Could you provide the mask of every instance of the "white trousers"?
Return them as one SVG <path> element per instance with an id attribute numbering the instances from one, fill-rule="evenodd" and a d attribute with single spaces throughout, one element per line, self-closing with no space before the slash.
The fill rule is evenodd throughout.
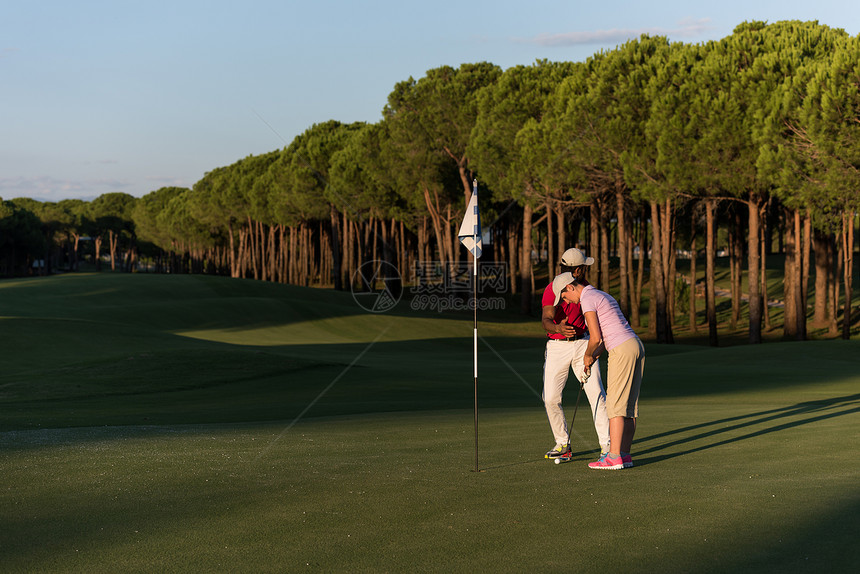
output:
<path id="1" fill-rule="evenodd" d="M 544 367 L 544 383 L 543 398 L 551 429 L 557 444 L 568 444 L 568 425 L 562 405 L 562 396 L 571 368 L 580 382 L 584 375 L 583 357 L 588 343 L 588 338 L 574 341 L 547 340 Z M 590 375 L 583 388 L 590 404 L 592 416 L 599 443 L 602 449 L 608 450 L 610 440 L 609 433 L 609 423 L 606 408 L 606 396 L 600 373 L 599 362 L 595 362 L 591 368 Z M 578 393 L 579 389 L 574 388 L 573 393 Z M 568 400 L 576 400 L 570 396 Z"/>

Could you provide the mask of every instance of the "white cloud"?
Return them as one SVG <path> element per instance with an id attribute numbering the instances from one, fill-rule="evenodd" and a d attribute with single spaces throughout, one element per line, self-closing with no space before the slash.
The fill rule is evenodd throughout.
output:
<path id="1" fill-rule="evenodd" d="M 697 38 L 712 30 L 709 18 L 694 20 L 690 19 L 679 22 L 677 28 L 661 28 L 657 27 L 634 29 L 614 29 L 552 34 L 539 34 L 526 42 L 547 46 L 601 45 L 622 43 L 645 34 L 652 36 L 667 36 L 670 40 L 681 38 Z"/>
<path id="2" fill-rule="evenodd" d="M 30 177 L 0 178 L 0 198 L 11 199 L 23 197 L 44 201 L 54 202 L 69 198 L 92 199 L 104 193 L 122 191 L 129 186 L 128 182 L 116 179 L 65 180 L 44 176 L 40 177 Z"/>

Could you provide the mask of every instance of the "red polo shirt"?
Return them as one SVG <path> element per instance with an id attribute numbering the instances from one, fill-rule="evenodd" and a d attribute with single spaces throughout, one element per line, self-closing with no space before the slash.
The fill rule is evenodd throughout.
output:
<path id="1" fill-rule="evenodd" d="M 561 323 L 565 316 L 567 318 L 567 324 L 575 328 L 577 336 L 583 335 L 587 330 L 586 323 L 579 304 L 567 303 L 560 298 L 559 303 L 555 308 L 555 314 L 553 320 L 555 324 Z M 551 282 L 545 289 L 542 298 L 542 306 L 552 306 L 555 299 L 555 295 L 552 288 Z M 558 334 L 548 334 L 549 339 L 565 339 L 564 335 Z M 587 281 L 582 281 L 583 284 L 588 285 Z"/>

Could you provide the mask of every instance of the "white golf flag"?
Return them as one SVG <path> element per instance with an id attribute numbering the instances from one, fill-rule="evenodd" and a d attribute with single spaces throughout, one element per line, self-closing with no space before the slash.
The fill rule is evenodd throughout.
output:
<path id="1" fill-rule="evenodd" d="M 459 240 L 476 258 L 480 258 L 482 251 L 482 237 L 480 215 L 478 205 L 477 180 L 473 180 L 473 191 L 458 233 Z"/>

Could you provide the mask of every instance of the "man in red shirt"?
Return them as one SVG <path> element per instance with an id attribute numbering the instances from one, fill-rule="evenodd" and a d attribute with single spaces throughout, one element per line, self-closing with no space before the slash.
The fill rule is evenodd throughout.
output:
<path id="1" fill-rule="evenodd" d="M 542 298 L 542 324 L 548 335 L 545 354 L 543 399 L 556 446 L 546 453 L 546 458 L 556 458 L 570 453 L 568 428 L 562 404 L 562 396 L 571 368 L 579 381 L 584 381 L 585 371 L 583 359 L 588 343 L 588 332 L 580 305 L 563 301 L 558 295 L 565 286 L 556 289 L 551 282 L 545 289 Z M 599 364 L 595 362 L 583 387 L 589 401 L 596 432 L 602 453 L 609 451 L 609 424 L 606 408 L 606 396 L 600 373 Z M 568 272 L 586 285 L 584 278 L 587 267 L 594 263 L 594 258 L 585 256 L 579 249 L 571 248 L 563 254 L 561 262 L 561 273 Z"/>

